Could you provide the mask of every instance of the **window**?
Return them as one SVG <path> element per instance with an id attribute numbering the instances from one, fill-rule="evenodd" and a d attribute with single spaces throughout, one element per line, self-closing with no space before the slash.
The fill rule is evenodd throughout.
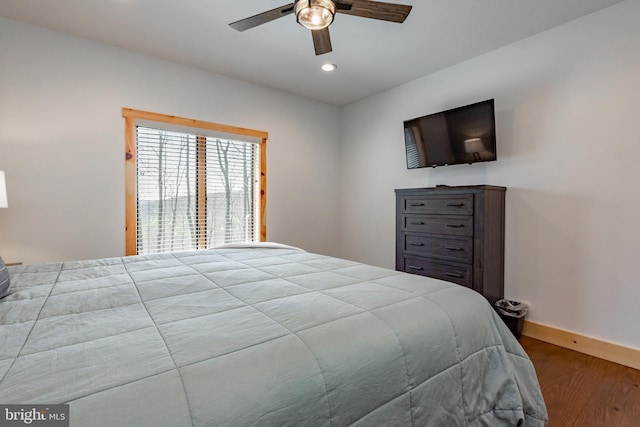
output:
<path id="1" fill-rule="evenodd" d="M 267 133 L 246 129 L 128 109 L 123 109 L 126 137 L 125 169 L 126 173 L 126 255 L 157 253 L 208 248 L 225 243 L 248 242 L 265 240 L 264 208 L 266 203 L 266 176 L 265 159 Z"/>

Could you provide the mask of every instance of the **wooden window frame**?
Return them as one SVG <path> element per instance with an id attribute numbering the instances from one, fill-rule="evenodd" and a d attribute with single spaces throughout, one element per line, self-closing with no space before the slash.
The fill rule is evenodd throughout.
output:
<path id="1" fill-rule="evenodd" d="M 266 241 L 266 145 L 268 137 L 267 132 L 197 120 L 128 108 L 122 108 L 122 116 L 125 120 L 125 234 L 126 256 L 137 255 L 137 187 L 136 128 L 138 120 L 144 120 L 218 132 L 261 139 L 260 148 L 260 177 L 259 200 L 260 208 L 259 241 Z M 203 138 L 198 137 L 200 151 L 204 149 Z M 201 185 L 200 189 L 206 191 L 206 187 Z"/>

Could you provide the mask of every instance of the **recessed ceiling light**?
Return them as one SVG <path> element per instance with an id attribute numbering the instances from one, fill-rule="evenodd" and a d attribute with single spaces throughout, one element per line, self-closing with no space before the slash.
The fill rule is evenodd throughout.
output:
<path id="1" fill-rule="evenodd" d="M 321 69 L 324 71 L 329 72 L 335 71 L 337 68 L 338 67 L 334 64 L 328 63 L 321 65 Z"/>

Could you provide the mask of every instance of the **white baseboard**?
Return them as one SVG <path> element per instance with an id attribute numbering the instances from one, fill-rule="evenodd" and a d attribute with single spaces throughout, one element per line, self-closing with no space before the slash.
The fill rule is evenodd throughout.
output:
<path id="1" fill-rule="evenodd" d="M 636 349 L 578 334 L 572 332 L 525 320 L 523 328 L 522 335 L 543 341 L 616 363 L 640 370 L 640 349 Z"/>

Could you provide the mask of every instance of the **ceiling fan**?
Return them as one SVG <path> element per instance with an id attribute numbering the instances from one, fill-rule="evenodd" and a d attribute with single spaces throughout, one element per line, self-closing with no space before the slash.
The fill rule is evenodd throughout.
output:
<path id="1" fill-rule="evenodd" d="M 311 30 L 316 55 L 321 55 L 333 51 L 328 27 L 332 22 L 336 13 L 342 13 L 367 18 L 392 22 L 402 23 L 410 13 L 412 6 L 368 0 L 295 0 L 295 2 L 231 23 L 231 27 L 239 31 L 244 31 L 294 13 L 299 24 Z"/>

